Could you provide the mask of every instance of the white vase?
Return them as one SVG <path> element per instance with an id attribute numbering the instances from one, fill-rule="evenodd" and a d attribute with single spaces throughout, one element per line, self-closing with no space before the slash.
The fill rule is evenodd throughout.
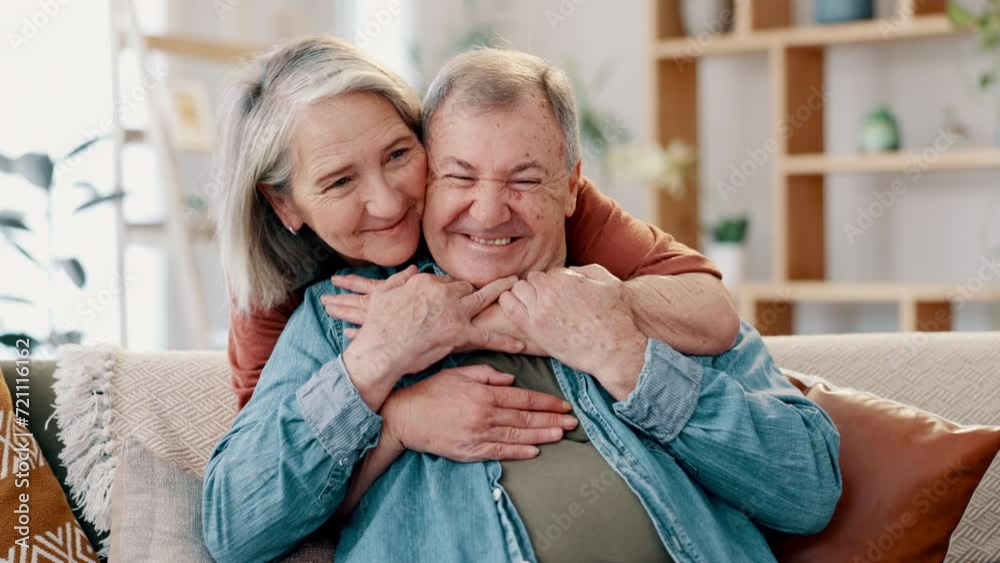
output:
<path id="1" fill-rule="evenodd" d="M 690 36 L 695 36 L 703 33 L 716 34 L 731 31 L 734 18 L 733 0 L 682 0 L 681 9 L 681 19 L 685 32 Z"/>
<path id="2" fill-rule="evenodd" d="M 723 282 L 727 287 L 734 288 L 743 282 L 745 278 L 747 264 L 746 249 L 744 243 L 718 242 L 713 241 L 708 245 L 706 256 L 719 268 L 723 275 Z"/>

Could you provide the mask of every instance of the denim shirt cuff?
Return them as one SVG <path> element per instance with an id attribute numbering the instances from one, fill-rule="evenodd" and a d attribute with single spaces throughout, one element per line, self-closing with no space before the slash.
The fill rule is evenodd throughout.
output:
<path id="1" fill-rule="evenodd" d="M 613 404 L 614 412 L 626 422 L 647 433 L 659 443 L 665 444 L 676 437 L 693 414 L 699 398 L 703 368 L 699 363 L 681 354 L 665 343 L 654 339 L 648 339 L 644 363 L 635 388 L 626 399 Z"/>
<path id="2" fill-rule="evenodd" d="M 383 418 L 368 407 L 351 381 L 341 355 L 321 367 L 296 393 L 298 405 L 304 419 L 322 445 L 340 465 L 352 466 L 365 451 L 377 443 Z"/>

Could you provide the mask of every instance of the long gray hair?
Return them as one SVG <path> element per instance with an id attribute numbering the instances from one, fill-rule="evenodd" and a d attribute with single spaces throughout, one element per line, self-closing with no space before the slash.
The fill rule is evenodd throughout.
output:
<path id="1" fill-rule="evenodd" d="M 223 177 L 218 226 L 222 262 L 231 296 L 237 311 L 244 314 L 255 308 L 268 309 L 282 303 L 290 292 L 312 283 L 324 272 L 324 263 L 336 258 L 336 253 L 305 225 L 297 236 L 288 232 L 258 187 L 262 184 L 272 185 L 278 191 L 291 189 L 294 173 L 289 147 L 297 116 L 302 108 L 323 99 L 342 94 L 364 91 L 377 93 L 393 104 L 403 121 L 420 137 L 421 107 L 417 93 L 399 77 L 349 43 L 333 37 L 309 37 L 281 46 L 255 60 L 243 80 L 237 84 L 224 128 L 223 150 L 220 164 Z"/>

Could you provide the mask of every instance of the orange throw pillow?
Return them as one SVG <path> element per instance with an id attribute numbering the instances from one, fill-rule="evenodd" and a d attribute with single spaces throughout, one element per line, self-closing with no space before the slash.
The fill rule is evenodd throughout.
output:
<path id="1" fill-rule="evenodd" d="M 772 533 L 769 543 L 781 563 L 841 562 L 846 563 L 913 563 L 940 562 L 944 560 L 950 539 L 978 485 L 1000 448 L 1000 427 L 961 426 L 919 409 L 861 392 L 818 383 L 809 388 L 789 375 L 789 380 L 830 415 L 841 435 L 840 464 L 843 480 L 843 492 L 831 522 L 824 531 L 809 537 Z"/>
<path id="2" fill-rule="evenodd" d="M 97 555 L 71 510 L 62 488 L 52 472 L 35 440 L 27 428 L 18 422 L 16 418 L 30 414 L 30 396 L 18 398 L 29 400 L 27 406 L 23 400 L 16 405 L 23 410 L 15 410 L 9 390 L 0 373 L 0 561 L 23 561 L 98 562 Z"/>

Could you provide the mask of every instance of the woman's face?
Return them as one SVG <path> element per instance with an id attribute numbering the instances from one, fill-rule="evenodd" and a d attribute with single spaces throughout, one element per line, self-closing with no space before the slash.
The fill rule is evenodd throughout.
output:
<path id="1" fill-rule="evenodd" d="M 298 230 L 304 223 L 346 260 L 353 263 L 366 262 L 386 266 L 400 265 L 412 257 L 418 247 L 426 178 L 426 155 L 417 137 L 403 121 L 392 104 L 380 95 L 367 92 L 356 92 L 325 99 L 306 107 L 298 117 L 291 142 L 294 175 L 290 191 L 280 195 L 265 185 L 260 187 L 286 226 Z"/>

